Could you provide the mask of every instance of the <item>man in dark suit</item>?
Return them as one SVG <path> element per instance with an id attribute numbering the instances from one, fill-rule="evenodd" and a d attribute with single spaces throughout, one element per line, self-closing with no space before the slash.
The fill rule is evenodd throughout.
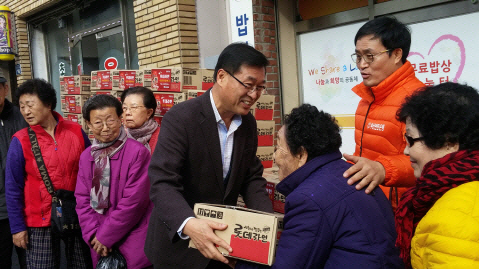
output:
<path id="1" fill-rule="evenodd" d="M 13 135 L 18 131 L 28 126 L 19 110 L 19 108 L 13 105 L 6 97 L 9 91 L 7 81 L 1 69 L 0 71 L 0 258 L 0 268 L 5 269 L 10 269 L 12 266 L 12 251 L 14 246 L 10 229 L 10 225 L 7 212 L 5 193 L 5 169 L 8 149 Z M 20 268 L 26 268 L 26 253 L 24 249 L 15 246 Z"/>
<path id="2" fill-rule="evenodd" d="M 257 142 L 257 130 L 255 118 L 249 113 L 251 107 L 265 90 L 265 71 L 268 61 L 264 55 L 246 44 L 235 43 L 226 47 L 220 55 L 214 73 L 215 83 L 211 89 L 199 97 L 176 105 L 164 116 L 157 145 L 152 157 L 149 172 L 151 184 L 150 197 L 154 204 L 154 209 L 151 215 L 145 247 L 145 253 L 156 268 L 166 269 L 191 268 L 228 268 L 228 260 L 216 249 L 215 244 L 232 251 L 230 246 L 214 234 L 214 230 L 224 230 L 226 225 L 195 218 L 192 209 L 195 203 L 206 203 L 235 205 L 239 194 L 243 196 L 246 204 L 249 208 L 272 212 L 272 206 L 265 189 L 266 182 L 262 175 L 263 167 L 256 156 Z M 187 248 L 190 238 L 198 249 Z"/>

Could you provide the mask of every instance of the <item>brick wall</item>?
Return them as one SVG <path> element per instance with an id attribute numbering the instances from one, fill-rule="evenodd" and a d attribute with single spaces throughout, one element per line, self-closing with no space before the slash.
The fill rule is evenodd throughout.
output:
<path id="1" fill-rule="evenodd" d="M 187 67 L 199 67 L 199 57 L 196 18 L 196 13 L 195 0 L 136 0 L 134 3 L 135 19 L 140 67 L 144 68 L 159 67 L 175 65 L 181 65 Z M 25 18 L 61 1 L 59 0 L 0 0 L 0 4 L 9 7 L 11 11 L 15 13 L 19 56 L 15 58 L 16 64 L 20 64 L 22 71 L 22 75 L 17 76 L 17 83 L 20 84 L 26 80 L 32 78 L 30 54 L 28 43 L 28 33 Z"/>
<path id="2" fill-rule="evenodd" d="M 0 0 L 0 6 L 7 6 L 15 14 L 16 18 L 16 25 L 18 49 L 18 57 L 15 57 L 15 64 L 20 64 L 22 72 L 22 74 L 17 76 L 17 80 L 18 86 L 26 80 L 32 78 L 31 66 L 30 61 L 30 52 L 28 44 L 28 37 L 27 26 L 25 20 L 26 17 L 37 12 L 42 10 L 60 1 L 58 0 Z"/>
<path id="3" fill-rule="evenodd" d="M 199 67 L 199 58 L 196 17 L 196 13 L 195 0 L 135 0 L 134 5 L 135 19 L 140 68 L 149 68 L 179 65 L 186 67 Z"/>
<path id="4" fill-rule="evenodd" d="M 267 94 L 275 95 L 274 116 L 273 115 L 276 125 L 276 132 L 280 129 L 282 120 L 281 117 L 281 112 L 279 88 L 279 76 L 277 44 L 275 15 L 274 0 L 253 0 L 253 14 L 255 38 L 255 48 L 260 51 L 267 57 L 270 62 L 270 66 L 267 69 L 267 74 L 266 78 L 267 82 Z"/>

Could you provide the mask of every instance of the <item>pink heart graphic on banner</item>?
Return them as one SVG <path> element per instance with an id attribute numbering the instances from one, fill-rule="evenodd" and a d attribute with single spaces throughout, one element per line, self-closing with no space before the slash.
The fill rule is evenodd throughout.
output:
<path id="1" fill-rule="evenodd" d="M 465 53 L 465 49 L 464 44 L 460 38 L 456 36 L 450 34 L 446 34 L 439 37 L 432 45 L 429 50 L 428 54 L 429 56 L 431 52 L 435 45 L 445 40 L 450 40 L 455 42 L 458 44 L 461 54 L 461 61 L 459 67 L 453 80 L 453 82 L 457 82 L 461 75 L 465 65 L 465 60 L 466 58 Z M 408 56 L 409 57 L 415 55 L 417 55 L 424 59 L 424 57 L 421 53 L 417 52 L 410 52 Z"/>

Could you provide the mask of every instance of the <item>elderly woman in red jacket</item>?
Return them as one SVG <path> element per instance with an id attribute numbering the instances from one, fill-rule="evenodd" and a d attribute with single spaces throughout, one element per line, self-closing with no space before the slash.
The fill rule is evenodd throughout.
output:
<path id="1" fill-rule="evenodd" d="M 51 232 L 51 218 L 52 196 L 47 190 L 34 157 L 27 127 L 17 132 L 12 139 L 7 157 L 6 178 L 6 199 L 14 245 L 26 249 L 27 268 L 58 268 L 60 261 L 60 236 Z M 21 113 L 36 136 L 46 168 L 55 190 L 62 189 L 70 191 L 74 191 L 77 179 L 79 156 L 90 143 L 86 135 L 78 124 L 63 119 L 61 115 L 54 111 L 57 102 L 55 90 L 52 85 L 43 80 L 33 79 L 25 82 L 18 88 L 17 93 Z M 92 268 L 88 248 L 81 238 L 79 231 L 78 234 L 64 238 L 68 268 Z"/>

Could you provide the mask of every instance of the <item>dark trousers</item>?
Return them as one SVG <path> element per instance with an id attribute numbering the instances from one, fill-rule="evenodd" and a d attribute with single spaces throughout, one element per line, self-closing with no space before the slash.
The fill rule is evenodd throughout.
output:
<path id="1" fill-rule="evenodd" d="M 12 235 L 10 231 L 9 219 L 4 219 L 0 221 L 0 268 L 5 269 L 10 269 L 12 266 L 12 257 L 14 244 L 13 243 Z M 18 261 L 21 269 L 27 269 L 26 265 L 25 250 L 21 248 L 15 247 L 18 258 Z"/>
<path id="2" fill-rule="evenodd" d="M 27 265 L 28 269 L 54 269 L 60 267 L 60 240 L 63 240 L 65 247 L 65 251 L 68 269 L 89 269 L 93 267 L 89 248 L 83 240 L 80 234 L 76 236 L 62 238 L 52 233 L 50 227 L 46 227 L 44 228 L 28 228 L 28 240 L 29 240 L 27 252 Z"/>
<path id="3" fill-rule="evenodd" d="M 210 261 L 205 269 L 231 269 L 231 267 L 221 262 L 214 260 L 210 260 Z M 153 266 L 152 268 L 157 269 L 161 269 L 161 268 L 157 266 Z"/>
<path id="4" fill-rule="evenodd" d="M 221 262 L 215 260 L 211 260 L 205 269 L 230 269 L 232 268 L 228 265 Z"/>

